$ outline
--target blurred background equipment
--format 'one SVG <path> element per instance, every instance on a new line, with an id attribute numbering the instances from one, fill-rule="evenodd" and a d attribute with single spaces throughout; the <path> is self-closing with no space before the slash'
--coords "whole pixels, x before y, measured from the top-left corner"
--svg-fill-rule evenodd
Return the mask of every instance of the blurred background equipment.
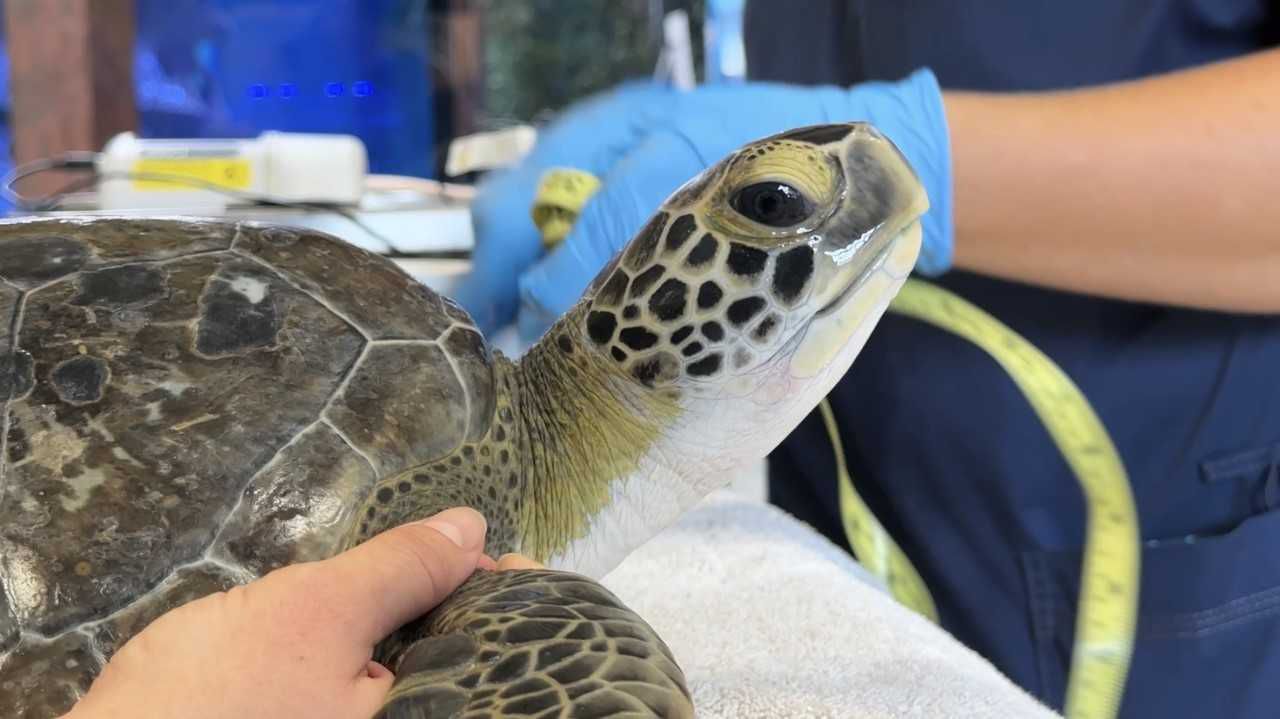
<path id="1" fill-rule="evenodd" d="M 741 0 L 274 0 L 0 0 L 5 23 L 0 38 L 0 174 L 6 174 L 3 212 L 163 212 L 260 218 L 323 229 L 396 259 L 430 285 L 447 292 L 466 267 L 472 240 L 467 209 L 471 183 L 485 171 L 514 162 L 534 144 L 538 125 L 569 104 L 628 79 L 647 78 L 681 87 L 742 79 Z"/>
<path id="2" fill-rule="evenodd" d="M 130 131 L 113 137 L 96 159 L 95 167 L 98 207 L 103 210 L 161 209 L 195 207 L 221 211 L 229 205 L 253 205 L 255 200 L 346 205 L 358 205 L 364 195 L 368 155 L 361 139 L 348 135 L 270 132 L 250 139 L 140 139 Z"/>

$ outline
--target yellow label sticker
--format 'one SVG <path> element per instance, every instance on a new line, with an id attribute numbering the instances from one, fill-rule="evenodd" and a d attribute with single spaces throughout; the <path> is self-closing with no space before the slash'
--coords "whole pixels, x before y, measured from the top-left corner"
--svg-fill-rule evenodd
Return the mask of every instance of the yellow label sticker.
<path id="1" fill-rule="evenodd" d="M 131 170 L 133 174 L 133 187 L 138 190 L 151 191 L 192 191 L 208 185 L 239 191 L 250 189 L 252 179 L 252 165 L 248 160 L 239 158 L 146 158 L 135 161 Z"/>

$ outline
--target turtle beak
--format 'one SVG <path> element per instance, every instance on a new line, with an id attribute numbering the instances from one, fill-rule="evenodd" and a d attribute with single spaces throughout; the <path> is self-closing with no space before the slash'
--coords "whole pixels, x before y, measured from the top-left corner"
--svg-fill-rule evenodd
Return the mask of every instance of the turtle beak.
<path id="1" fill-rule="evenodd" d="M 815 246 L 819 268 L 819 289 L 814 299 L 820 316 L 828 314 L 843 303 L 876 267 L 881 265 L 897 240 L 927 211 L 929 204 L 922 185 L 903 155 L 889 139 L 869 125 L 859 123 L 836 150 L 844 172 L 845 191 L 841 208 L 828 222 Z"/>
<path id="2" fill-rule="evenodd" d="M 916 263 L 921 245 L 921 217 L 929 205 L 924 189 L 902 154 L 885 136 L 867 125 L 861 125 L 835 150 L 843 168 L 845 187 L 840 207 L 814 239 L 817 282 L 812 304 L 817 308 L 790 363 L 793 378 L 812 378 L 844 373 Z"/>

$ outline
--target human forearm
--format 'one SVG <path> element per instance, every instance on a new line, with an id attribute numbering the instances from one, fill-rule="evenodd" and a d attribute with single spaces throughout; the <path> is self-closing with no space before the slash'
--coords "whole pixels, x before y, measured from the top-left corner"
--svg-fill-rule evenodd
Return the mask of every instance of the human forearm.
<path id="1" fill-rule="evenodd" d="M 955 266 L 1023 282 L 1124 299 L 1247 312 L 1280 312 L 1280 201 L 1274 192 L 1280 185 L 1280 52 L 1276 50 L 1229 62 L 1134 82 L 1069 92 L 1002 95 L 949 92 L 945 97 L 952 140 L 956 229 Z"/>

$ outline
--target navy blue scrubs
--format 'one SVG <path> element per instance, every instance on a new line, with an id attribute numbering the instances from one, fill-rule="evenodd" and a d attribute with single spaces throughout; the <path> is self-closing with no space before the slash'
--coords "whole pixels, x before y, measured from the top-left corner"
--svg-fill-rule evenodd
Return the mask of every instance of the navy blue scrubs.
<path id="1" fill-rule="evenodd" d="M 1143 538 L 1139 631 L 1122 717 L 1280 717 L 1280 317 L 1237 315 L 1104 300 L 953 272 L 938 282 L 987 310 L 1048 354 L 1080 387 L 1110 432 L 1131 477 Z M 889 314 L 831 397 L 858 489 L 922 574 L 938 604 L 944 626 L 1038 698 L 1061 710 L 1069 670 L 1084 527 L 1084 503 L 1076 481 L 1022 395 L 988 356 L 965 340 L 911 319 Z M 764 0 L 747 3 L 748 72 L 756 79 L 809 83 L 896 79 L 923 65 L 933 68 L 944 88 L 1003 91 L 1077 87 L 1144 76 L 1256 51 L 1276 43 L 1280 3 L 1268 0 L 874 1 L 784 3 Z M 816 412 L 770 458 L 770 499 L 847 548 L 839 518 L 831 444 Z"/>

